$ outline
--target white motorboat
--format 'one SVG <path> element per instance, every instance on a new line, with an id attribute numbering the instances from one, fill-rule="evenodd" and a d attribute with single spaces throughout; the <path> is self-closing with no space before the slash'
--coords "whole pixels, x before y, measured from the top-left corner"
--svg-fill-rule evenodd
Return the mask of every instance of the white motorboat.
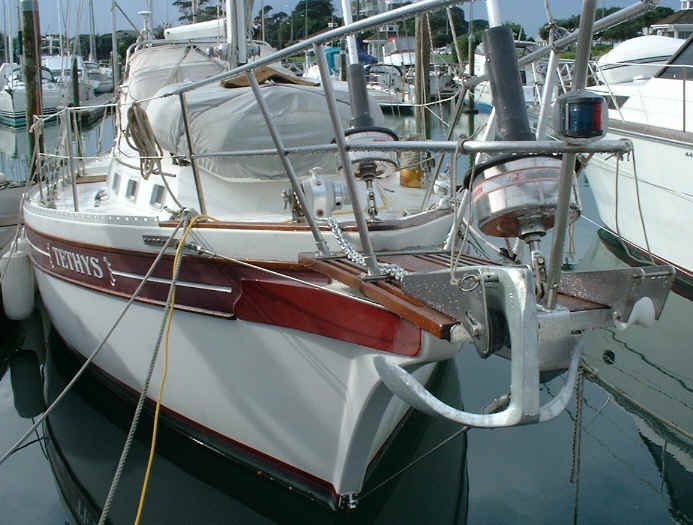
<path id="1" fill-rule="evenodd" d="M 662 309 L 674 271 L 668 267 L 563 275 L 548 278 L 536 242 L 555 222 L 561 163 L 546 152 L 566 151 L 565 142 L 476 143 L 477 151 L 526 152 L 531 145 L 539 155 L 502 157 L 480 168 L 471 188 L 481 230 L 492 236 L 519 236 L 533 248 L 531 266 L 479 259 L 460 249 L 466 207 L 456 207 L 442 183 L 433 187 L 433 198 L 422 207 L 425 189 L 400 185 L 393 152 L 427 150 L 429 143 L 398 141 L 382 125 L 382 116 L 367 97 L 359 66 L 354 63 L 349 95 L 333 88 L 322 44 L 420 10 L 444 7 L 446 0 L 406 5 L 398 10 L 321 34 L 288 50 L 227 70 L 211 43 L 140 42 L 130 50 L 119 102 L 119 131 L 111 154 L 85 167 L 81 185 L 72 171 L 71 149 L 24 204 L 25 231 L 40 294 L 55 327 L 78 356 L 90 358 L 103 384 L 130 397 L 147 396 L 148 366 L 152 362 L 152 382 L 168 381 L 161 397 L 162 417 L 191 438 L 335 508 L 355 506 L 370 465 L 411 407 L 463 424 L 491 428 L 548 421 L 565 409 L 576 381 L 582 333 L 595 327 L 652 323 Z M 472 343 L 484 357 L 495 353 L 511 360 L 511 394 L 495 402 L 498 412 L 477 415 L 445 404 L 424 387 L 436 364 L 461 350 L 461 343 Z M 287 54 L 314 47 L 323 85 L 305 85 L 271 66 Z M 567 370 L 566 384 L 554 400 L 540 405 L 539 372 Z M 170 320 L 165 363 L 152 359 L 161 320 Z M 628 144 L 601 141 L 576 147 L 580 151 L 628 152 Z M 472 142 L 433 142 L 438 151 L 469 153 Z M 579 213 L 575 200 L 559 213 L 564 226 Z M 488 38 L 513 40 L 509 29 L 499 25 Z M 133 308 L 107 335 L 129 298 Z M 242 64 L 245 43 L 236 40 L 231 46 Z M 468 189 L 456 196 L 471 203 Z M 506 103 L 524 109 L 521 99 Z M 622 290 L 602 283 L 625 283 Z M 103 339 L 103 353 L 93 353 Z"/>
<path id="2" fill-rule="evenodd" d="M 692 64 L 690 53 L 693 49 L 689 39 L 653 77 L 610 85 L 596 86 L 591 90 L 604 94 L 610 102 L 609 136 L 613 138 L 627 138 L 634 143 L 634 155 L 617 162 L 617 158 L 600 155 L 594 157 L 587 173 L 598 207 L 601 219 L 612 232 L 623 238 L 642 253 L 650 253 L 655 260 L 675 265 L 680 275 L 689 281 L 693 276 L 693 253 L 688 242 L 693 236 L 693 183 L 687 175 L 693 163 L 693 133 L 689 131 L 693 94 L 693 89 L 686 79 Z"/>
<path id="3" fill-rule="evenodd" d="M 601 82 L 607 84 L 614 84 L 632 81 L 636 79 L 650 78 L 658 72 L 656 65 L 662 65 L 669 61 L 672 55 L 681 47 L 686 40 L 658 35 L 646 35 L 627 40 L 617 45 L 611 50 L 600 57 L 596 62 L 596 75 Z"/>
<path id="4" fill-rule="evenodd" d="M 8 126 L 19 127 L 26 126 L 26 98 L 25 85 L 21 68 L 15 64 L 5 68 L 6 73 L 4 86 L 0 90 L 0 123 Z M 48 114 L 55 113 L 62 102 L 63 88 L 53 76 L 51 71 L 42 68 L 42 114 Z"/>

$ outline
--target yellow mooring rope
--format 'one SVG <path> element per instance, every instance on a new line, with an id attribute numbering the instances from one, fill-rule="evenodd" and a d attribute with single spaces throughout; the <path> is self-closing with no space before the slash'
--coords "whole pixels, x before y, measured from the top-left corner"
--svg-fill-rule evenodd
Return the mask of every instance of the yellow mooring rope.
<path id="1" fill-rule="evenodd" d="M 217 220 L 206 215 L 196 215 L 187 226 L 177 246 L 172 268 L 172 279 L 171 286 L 174 287 L 167 317 L 167 324 L 165 334 L 165 347 L 163 372 L 156 404 L 153 425 L 149 455 L 134 524 L 139 525 L 147 492 L 156 445 L 160 407 L 167 378 L 169 355 L 169 337 L 172 321 L 175 303 L 175 298 L 176 290 L 174 281 L 175 277 L 176 269 L 180 263 L 185 242 L 192 228 L 196 222 L 202 219 Z"/>

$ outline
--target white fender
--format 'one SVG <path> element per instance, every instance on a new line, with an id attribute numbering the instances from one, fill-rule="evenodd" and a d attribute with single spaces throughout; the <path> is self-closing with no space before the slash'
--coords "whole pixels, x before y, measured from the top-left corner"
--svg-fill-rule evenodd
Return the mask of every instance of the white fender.
<path id="1" fill-rule="evenodd" d="M 625 322 L 614 319 L 614 324 L 617 330 L 623 331 L 634 325 L 638 325 L 649 328 L 654 325 L 656 317 L 654 302 L 648 297 L 640 297 L 634 305 L 629 317 Z"/>
<path id="2" fill-rule="evenodd" d="M 25 239 L 21 238 L 16 241 L 16 245 L 11 244 L 1 259 L 0 266 L 2 273 L 2 280 L 1 285 L 3 306 L 7 318 L 11 320 L 23 320 L 28 318 L 34 310 L 36 283 L 32 265 L 30 260 L 28 243 Z"/>

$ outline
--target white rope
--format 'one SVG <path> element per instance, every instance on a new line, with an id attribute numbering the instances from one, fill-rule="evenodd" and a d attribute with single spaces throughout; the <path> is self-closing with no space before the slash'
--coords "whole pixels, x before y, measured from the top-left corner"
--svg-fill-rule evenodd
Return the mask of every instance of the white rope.
<path id="1" fill-rule="evenodd" d="M 104 337 L 70 381 L 51 404 L 29 429 L 0 459 L 1 466 L 25 441 L 43 422 L 75 384 L 100 352 L 141 291 L 148 280 L 167 249 L 171 241 L 183 224 L 184 220 L 180 220 L 170 237 L 165 242 L 149 269 L 121 312 L 114 323 Z"/>
<path id="2" fill-rule="evenodd" d="M 160 349 L 162 340 L 170 313 L 176 287 L 176 283 L 179 276 L 182 261 L 182 257 L 175 259 L 175 266 L 171 283 L 169 287 L 168 295 L 164 314 L 157 339 L 144 383 L 140 393 L 136 407 L 126 439 L 105 501 L 102 510 L 98 523 L 98 525 L 104 525 L 110 512 L 129 454 L 141 416 L 144 404 Z M 191 218 L 187 214 L 179 224 L 176 233 L 182 222 L 187 222 Z"/>
<path id="3" fill-rule="evenodd" d="M 635 152 L 634 149 L 632 153 L 633 171 L 635 184 L 635 188 L 637 207 L 646 247 L 649 256 L 653 264 L 655 263 L 650 247 L 650 245 L 645 225 L 642 209 L 639 190 L 639 183 L 637 174 L 636 159 Z"/>

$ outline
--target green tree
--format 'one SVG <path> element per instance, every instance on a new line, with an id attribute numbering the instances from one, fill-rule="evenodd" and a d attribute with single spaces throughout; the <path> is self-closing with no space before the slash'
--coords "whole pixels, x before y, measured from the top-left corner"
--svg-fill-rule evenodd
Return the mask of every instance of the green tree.
<path id="1" fill-rule="evenodd" d="M 197 22 L 215 19 L 217 18 L 217 10 L 216 1 L 210 3 L 214 5 L 209 5 L 211 0 L 197 0 Z M 180 10 L 181 14 L 178 20 L 185 23 L 191 23 L 193 18 L 192 15 L 192 0 L 175 0 L 171 3 Z"/>
<path id="2" fill-rule="evenodd" d="M 303 37 L 305 32 L 307 36 L 321 31 L 327 29 L 330 20 L 334 18 L 334 8 L 331 0 L 300 0 L 296 5 L 291 15 L 294 26 L 294 35 L 296 40 Z"/>
<path id="3" fill-rule="evenodd" d="M 528 36 L 526 31 L 522 25 L 515 23 L 507 22 L 503 25 L 509 26 L 512 31 L 514 39 L 519 40 L 528 41 Z"/>
<path id="4" fill-rule="evenodd" d="M 661 19 L 674 13 L 672 9 L 665 7 L 658 7 L 647 12 L 641 16 L 613 27 L 599 34 L 603 40 L 621 41 L 635 37 L 641 34 L 642 28 L 649 26 Z M 576 14 L 568 18 L 555 20 L 557 25 L 570 31 L 574 31 L 579 27 L 580 19 L 580 15 Z M 595 11 L 595 19 L 600 19 L 621 9 L 620 7 L 613 7 L 609 8 L 600 8 Z M 539 31 L 540 36 L 547 41 L 549 34 L 549 25 L 545 24 Z"/>
<path id="5" fill-rule="evenodd" d="M 445 8 L 440 10 L 428 13 L 432 40 L 434 47 L 441 47 L 452 43 L 452 34 Z M 468 32 L 468 24 L 465 18 L 464 11 L 456 6 L 452 6 L 452 16 L 456 34 L 459 36 Z M 415 32 L 415 19 L 412 17 L 403 21 L 400 26 L 400 35 L 414 36 Z"/>
<path id="6" fill-rule="evenodd" d="M 458 37 L 458 44 L 462 58 L 461 62 L 464 63 L 468 61 L 469 54 L 470 36 L 469 34 L 465 34 Z M 475 49 L 482 41 L 484 29 L 478 29 L 473 31 L 472 36 L 473 34 L 472 42 L 473 46 L 472 49 Z M 460 62 L 457 57 L 455 48 L 453 47 L 452 51 L 453 61 Z M 485 25 L 488 25 L 487 21 Z"/>

